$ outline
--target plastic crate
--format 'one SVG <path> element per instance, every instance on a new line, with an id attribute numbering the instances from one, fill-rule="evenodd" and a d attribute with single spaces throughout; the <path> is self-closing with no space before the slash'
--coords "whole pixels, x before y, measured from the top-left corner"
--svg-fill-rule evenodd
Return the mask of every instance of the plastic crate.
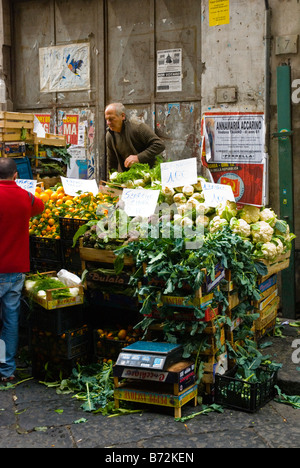
<path id="1" fill-rule="evenodd" d="M 60 235 L 62 240 L 72 241 L 73 243 L 73 238 L 76 233 L 80 227 L 88 222 L 88 220 L 86 219 L 72 218 L 68 218 L 60 217 L 59 219 L 60 231 Z"/>
<path id="2" fill-rule="evenodd" d="M 71 330 L 82 327 L 86 322 L 85 312 L 83 306 L 81 305 L 71 307 L 54 309 L 55 310 L 47 310 L 40 306 L 35 304 L 31 312 L 30 317 L 30 322 L 32 326 L 40 330 L 50 332 L 56 335 L 61 335 Z"/>
<path id="3" fill-rule="evenodd" d="M 50 261 L 54 261 L 62 263 L 61 244 L 60 239 L 47 238 L 36 236 L 30 236 L 30 254 L 32 261 L 37 260 L 41 261 L 41 260 L 45 261 L 49 260 Z"/>
<path id="4" fill-rule="evenodd" d="M 78 242 L 73 248 L 73 242 L 69 241 L 61 240 L 61 252 L 62 258 L 63 268 L 81 277 L 82 271 L 82 264 L 81 260 Z"/>
<path id="5" fill-rule="evenodd" d="M 252 383 L 235 378 L 236 372 L 236 368 L 234 368 L 222 375 L 216 374 L 215 377 L 215 403 L 235 409 L 253 413 L 262 407 L 275 397 L 275 387 L 277 380 L 277 371 L 273 372 L 269 372 L 269 376 L 264 382 Z"/>
<path id="6" fill-rule="evenodd" d="M 50 362 L 52 359 L 54 363 L 59 358 L 70 359 L 84 354 L 88 352 L 89 344 L 89 331 L 87 325 L 80 328 L 71 330 L 70 330 L 65 333 L 58 336 L 53 333 L 35 328 L 32 331 L 31 346 L 33 355 L 46 356 Z"/>
<path id="7" fill-rule="evenodd" d="M 86 365 L 90 363 L 89 355 L 85 353 L 70 359 L 58 358 L 54 360 L 50 359 L 47 355 L 43 355 L 33 354 L 32 359 L 32 374 L 34 378 L 40 380 L 50 382 L 69 378 L 71 374 L 73 369 L 78 367 L 78 365 L 82 366 Z"/>

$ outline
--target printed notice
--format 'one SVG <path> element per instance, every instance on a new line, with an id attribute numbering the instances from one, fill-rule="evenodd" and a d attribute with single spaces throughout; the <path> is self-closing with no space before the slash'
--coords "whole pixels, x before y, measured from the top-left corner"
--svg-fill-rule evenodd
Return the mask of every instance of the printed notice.
<path id="1" fill-rule="evenodd" d="M 209 0 L 209 26 L 217 26 L 225 24 L 229 24 L 230 20 L 230 7 L 229 0 Z"/>
<path id="2" fill-rule="evenodd" d="M 206 113 L 204 119 L 205 124 L 204 129 L 206 158 L 209 163 L 261 163 L 264 155 L 265 127 L 264 122 L 264 115 L 259 113 L 223 113 L 218 114 L 210 113 Z"/>
<path id="3" fill-rule="evenodd" d="M 182 49 L 170 49 L 168 50 L 163 50 L 157 51 L 157 92 L 175 92 L 182 91 Z"/>

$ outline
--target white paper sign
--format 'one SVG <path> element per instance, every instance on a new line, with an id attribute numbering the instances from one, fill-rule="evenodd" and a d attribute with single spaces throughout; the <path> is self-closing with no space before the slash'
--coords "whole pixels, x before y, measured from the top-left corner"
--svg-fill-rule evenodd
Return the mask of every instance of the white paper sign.
<path id="1" fill-rule="evenodd" d="M 217 184 L 206 182 L 201 182 L 202 187 L 206 205 L 211 207 L 215 207 L 222 203 L 227 201 L 231 201 L 235 202 L 234 194 L 230 185 L 221 184 Z"/>
<path id="2" fill-rule="evenodd" d="M 187 159 L 175 161 L 163 163 L 161 165 L 161 174 L 162 186 L 171 188 L 174 187 L 178 187 L 190 184 L 194 184 L 197 183 L 197 162 L 196 158 L 191 158 Z"/>
<path id="3" fill-rule="evenodd" d="M 67 195 L 74 196 L 78 195 L 79 190 L 83 193 L 91 192 L 95 197 L 99 192 L 99 190 L 97 184 L 95 180 L 83 179 L 76 179 L 61 177 L 62 185 L 63 183 L 64 190 Z"/>
<path id="4" fill-rule="evenodd" d="M 16 179 L 16 181 L 15 181 L 18 186 L 26 190 L 34 195 L 35 193 L 37 182 L 37 180 L 23 179 Z"/>
<path id="5" fill-rule="evenodd" d="M 124 189 L 122 195 L 122 201 L 125 203 L 124 210 L 128 216 L 140 216 L 147 217 L 152 215 L 155 211 L 158 199 L 159 194 L 159 190 L 141 189 Z"/>

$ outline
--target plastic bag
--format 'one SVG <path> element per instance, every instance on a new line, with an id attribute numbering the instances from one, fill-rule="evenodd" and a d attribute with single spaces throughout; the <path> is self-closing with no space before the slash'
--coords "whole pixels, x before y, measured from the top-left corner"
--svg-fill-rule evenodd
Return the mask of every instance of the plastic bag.
<path id="1" fill-rule="evenodd" d="M 64 269 L 61 269 L 57 274 L 58 279 L 66 286 L 69 287 L 75 287 L 81 285 L 81 278 L 80 278 L 76 275 Z"/>

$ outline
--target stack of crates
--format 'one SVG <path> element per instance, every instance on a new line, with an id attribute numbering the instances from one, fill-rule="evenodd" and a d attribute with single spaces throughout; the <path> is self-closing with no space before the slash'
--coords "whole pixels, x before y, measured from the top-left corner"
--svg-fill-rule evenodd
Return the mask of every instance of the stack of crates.
<path id="1" fill-rule="evenodd" d="M 20 157 L 25 155 L 25 142 L 33 142 L 34 136 L 33 130 L 34 128 L 34 114 L 14 112 L 4 112 L 0 112 L 0 148 L 2 157 Z"/>
<path id="2" fill-rule="evenodd" d="M 46 290 L 46 298 L 34 297 L 28 298 L 29 309 L 30 313 L 30 348 L 32 356 L 32 372 L 34 377 L 40 379 L 52 379 L 56 380 L 62 377 L 64 378 L 70 375 L 71 370 L 77 363 L 84 364 L 88 363 L 90 355 L 90 339 L 88 321 L 84 304 L 84 294 L 82 286 L 79 286 L 79 296 L 56 299 L 54 301 L 52 297 L 53 290 Z M 48 272 L 44 275 L 54 276 L 55 272 Z"/>
<path id="3" fill-rule="evenodd" d="M 161 295 L 158 302 L 153 302 L 151 312 L 148 317 L 156 320 L 148 328 L 147 339 L 166 341 L 165 331 L 168 324 L 175 327 L 173 333 L 177 338 L 177 343 L 183 345 L 194 340 L 197 342 L 198 352 L 193 355 L 197 362 L 197 368 L 201 369 L 202 378 L 199 384 L 199 390 L 205 397 L 210 397 L 213 388 L 215 375 L 216 370 L 220 363 L 220 359 L 224 360 L 224 366 L 227 367 L 227 356 L 224 325 L 218 322 L 217 318 L 219 314 L 219 304 L 216 304 L 214 298 L 214 292 L 219 289 L 219 285 L 225 276 L 225 270 L 216 264 L 214 282 L 205 271 L 205 278 L 201 287 L 193 293 L 193 297 L 191 300 L 191 289 L 188 284 L 184 289 L 175 291 L 175 295 Z M 184 325 L 184 329 L 177 332 L 175 324 L 180 322 Z M 164 287 L 158 279 L 157 284 L 159 290 Z M 155 279 L 150 278 L 151 284 L 154 284 Z M 146 264 L 143 269 L 146 275 Z M 139 302 L 143 302 L 142 296 Z"/>

